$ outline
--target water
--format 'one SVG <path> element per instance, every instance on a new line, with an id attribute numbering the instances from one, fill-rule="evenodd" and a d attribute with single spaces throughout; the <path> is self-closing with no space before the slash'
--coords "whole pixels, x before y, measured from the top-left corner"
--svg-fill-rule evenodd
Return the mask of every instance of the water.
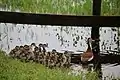
<path id="1" fill-rule="evenodd" d="M 49 50 L 55 49 L 60 52 L 64 52 L 61 50 L 67 50 L 75 52 L 78 50 L 81 51 L 85 51 L 87 47 L 87 46 L 86 42 L 87 38 L 91 36 L 91 27 L 81 27 L 61 26 L 52 26 L 46 25 L 48 26 L 33 25 L 11 24 L 7 24 L 1 23 L 0 26 L 0 49 L 1 49 L 7 52 L 7 54 L 8 54 L 10 50 L 14 48 L 16 45 L 21 46 L 19 45 L 32 44 L 30 43 L 34 42 L 38 45 L 40 43 L 48 43 L 48 47 L 47 50 L 51 51 Z M 117 43 L 118 39 L 118 33 L 117 31 L 113 31 L 111 28 L 107 27 L 105 28 L 100 28 L 100 50 L 103 51 L 111 49 L 109 50 L 118 50 L 118 46 L 119 47 Z M 102 71 L 104 76 L 106 76 L 112 73 L 117 77 L 118 76 L 119 76 L 120 71 L 120 67 L 119 65 L 114 67 L 112 67 L 112 64 L 102 65 Z M 116 27 L 115 29 L 117 29 Z"/>
<path id="2" fill-rule="evenodd" d="M 110 76 L 111 75 L 117 78 L 118 77 L 120 77 L 120 65 L 116 66 L 113 67 L 114 64 L 109 64 L 107 65 L 102 65 L 102 70 L 103 76 Z"/>
<path id="3" fill-rule="evenodd" d="M 102 64 L 102 69 L 101 69 L 101 72 L 102 72 L 102 79 L 104 80 L 105 79 L 105 80 L 112 80 L 112 78 L 117 78 L 120 77 L 119 73 L 120 74 L 120 65 L 117 66 L 114 66 L 115 64 Z M 71 71 L 68 73 L 68 75 L 74 75 L 74 76 L 81 75 L 81 74 L 86 74 L 88 71 L 86 69 L 83 69 L 81 65 L 78 65 L 78 64 L 74 64 L 70 67 Z M 93 65 L 91 65 L 92 66 L 91 68 L 92 68 L 91 70 L 94 71 L 94 69 L 93 69 Z M 105 79 L 105 77 L 108 77 Z M 112 76 L 112 78 L 111 77 Z M 114 67 L 113 66 L 114 66 Z M 83 73 L 84 72 L 84 73 Z M 114 76 L 114 77 L 113 77 Z"/>

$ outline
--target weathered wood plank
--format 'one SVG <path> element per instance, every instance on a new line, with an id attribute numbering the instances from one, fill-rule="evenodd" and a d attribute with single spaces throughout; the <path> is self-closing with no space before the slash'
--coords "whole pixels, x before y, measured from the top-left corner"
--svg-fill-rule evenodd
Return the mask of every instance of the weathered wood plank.
<path id="1" fill-rule="evenodd" d="M 43 25 L 49 25 L 64 26 L 88 26 L 92 27 L 90 26 L 94 27 L 99 26 L 97 25 L 104 27 L 111 27 L 111 26 L 115 27 L 120 26 L 120 16 L 83 16 L 67 15 L 63 15 L 47 14 L 39 14 L 27 13 L 11 12 L 0 11 L 0 22 L 3 23 L 9 23 L 24 24 L 28 24 Z"/>

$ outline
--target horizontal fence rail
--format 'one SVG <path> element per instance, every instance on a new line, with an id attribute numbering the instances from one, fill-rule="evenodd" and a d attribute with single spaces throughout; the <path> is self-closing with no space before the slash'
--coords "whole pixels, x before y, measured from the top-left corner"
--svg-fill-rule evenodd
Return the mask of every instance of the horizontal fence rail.
<path id="1" fill-rule="evenodd" d="M 103 27 L 119 27 L 120 25 L 120 16 L 83 16 L 67 15 L 63 15 L 47 14 L 42 14 L 26 13 L 14 12 L 0 11 L 0 22 L 4 23 L 8 23 L 23 24 L 28 24 L 43 25 L 50 25 L 65 26 L 87 26 L 94 27 L 98 26 Z"/>

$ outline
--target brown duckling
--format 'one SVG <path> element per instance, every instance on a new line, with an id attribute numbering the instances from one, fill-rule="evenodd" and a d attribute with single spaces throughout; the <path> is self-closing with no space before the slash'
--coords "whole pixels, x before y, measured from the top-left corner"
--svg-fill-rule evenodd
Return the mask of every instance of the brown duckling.
<path id="1" fill-rule="evenodd" d="M 55 67 L 58 61 L 58 53 L 54 48 L 52 51 L 54 61 L 54 65 Z"/>
<path id="2" fill-rule="evenodd" d="M 30 45 L 32 49 L 33 52 L 36 46 L 36 44 L 35 43 L 31 43 L 31 45 Z"/>
<path id="3" fill-rule="evenodd" d="M 45 62 L 44 61 L 46 57 L 45 58 L 45 53 L 44 55 L 41 51 L 39 54 L 39 63 L 44 64 Z"/>
<path id="4" fill-rule="evenodd" d="M 34 51 L 35 61 L 38 62 L 39 62 L 39 52 L 40 54 L 39 49 L 36 45 L 35 47 L 34 49 L 33 53 Z"/>
<path id="5" fill-rule="evenodd" d="M 12 49 L 9 54 L 12 58 L 15 58 L 15 55 L 16 49 Z"/>
<path id="6" fill-rule="evenodd" d="M 64 66 L 68 68 L 69 66 L 70 68 L 71 58 L 71 57 L 69 53 L 67 52 L 69 51 L 65 51 L 64 53 L 66 57 L 66 61 L 64 65 Z"/>
<path id="7" fill-rule="evenodd" d="M 28 55 L 30 58 L 29 60 L 35 61 L 35 52 L 36 54 L 38 50 L 36 50 L 38 49 L 34 47 L 36 47 L 34 43 L 33 43 L 29 46 Z"/>
<path id="8" fill-rule="evenodd" d="M 43 64 L 46 65 L 46 59 L 47 53 L 44 45 L 42 43 L 42 52 L 40 53 L 42 53 L 44 57 L 43 58 Z"/>
<path id="9" fill-rule="evenodd" d="M 28 60 L 29 52 L 29 48 L 30 50 L 29 45 L 24 45 L 23 48 L 24 48 L 21 54 L 20 55 L 21 60 Z"/>
<path id="10" fill-rule="evenodd" d="M 66 58 L 65 53 L 62 53 L 62 62 L 61 67 L 65 67 L 64 66 L 67 60 L 67 56 Z"/>
<path id="11" fill-rule="evenodd" d="M 56 50 L 54 48 L 50 54 L 50 61 L 49 59 L 50 66 L 48 67 L 52 68 L 55 67 L 57 61 Z"/>
<path id="12" fill-rule="evenodd" d="M 50 65 L 50 61 L 51 57 L 50 59 L 51 53 L 52 52 L 47 52 L 47 54 L 45 58 L 47 59 L 45 59 L 46 61 L 46 65 L 44 66 L 49 67 Z"/>
<path id="13" fill-rule="evenodd" d="M 9 55 L 14 58 L 16 55 L 15 51 L 16 53 L 19 49 L 19 46 L 15 46 L 15 48 L 10 51 Z"/>
<path id="14" fill-rule="evenodd" d="M 44 44 L 43 43 L 44 47 L 48 47 L 48 43 Z"/>
<path id="15" fill-rule="evenodd" d="M 55 54 L 57 54 L 57 51 L 54 49 L 52 49 L 52 53 Z"/>
<path id="16" fill-rule="evenodd" d="M 42 44 L 42 52 L 45 53 L 46 52 L 45 45 Z"/>
<path id="17" fill-rule="evenodd" d="M 28 51 L 29 49 L 29 45 L 24 45 L 24 50 Z"/>
<path id="18" fill-rule="evenodd" d="M 17 58 L 19 56 L 20 52 L 20 49 L 19 51 L 20 47 L 18 46 L 16 46 L 14 50 L 15 50 L 15 54 L 14 52 L 15 55 L 13 56 Z"/>
<path id="19" fill-rule="evenodd" d="M 21 47 L 17 46 L 15 48 L 16 50 L 20 50 L 18 49 Z"/>
<path id="20" fill-rule="evenodd" d="M 38 46 L 39 50 L 39 52 L 42 52 L 42 44 L 41 42 Z"/>
<path id="21" fill-rule="evenodd" d="M 57 67 L 61 67 L 62 59 L 62 53 L 58 53 L 58 51 L 56 57 L 57 57 L 56 66 Z"/>
<path id="22" fill-rule="evenodd" d="M 44 44 L 43 43 L 41 48 L 43 53 L 47 52 L 46 51 L 47 46 L 48 48 L 48 43 Z"/>

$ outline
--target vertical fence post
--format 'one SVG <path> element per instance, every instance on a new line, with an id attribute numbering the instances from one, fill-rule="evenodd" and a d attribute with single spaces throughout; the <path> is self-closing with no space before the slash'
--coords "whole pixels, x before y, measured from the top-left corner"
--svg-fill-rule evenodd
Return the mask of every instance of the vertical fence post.
<path id="1" fill-rule="evenodd" d="M 120 52 L 120 27 L 117 28 L 118 32 L 118 40 L 117 44 L 118 52 Z"/>
<path id="2" fill-rule="evenodd" d="M 97 48 L 93 49 L 94 56 L 94 60 L 93 65 L 94 63 L 94 69 L 97 71 L 98 75 L 98 76 L 101 80 L 102 76 L 101 68 L 100 57 L 100 53 L 99 42 L 91 45 L 93 46 L 91 47 L 95 47 Z M 100 16 L 101 12 L 101 0 L 93 0 L 93 16 Z M 97 40 L 95 39 L 99 39 L 99 25 L 93 27 L 92 25 L 92 29 L 91 32 L 92 30 L 91 35 L 92 39 Z"/>

